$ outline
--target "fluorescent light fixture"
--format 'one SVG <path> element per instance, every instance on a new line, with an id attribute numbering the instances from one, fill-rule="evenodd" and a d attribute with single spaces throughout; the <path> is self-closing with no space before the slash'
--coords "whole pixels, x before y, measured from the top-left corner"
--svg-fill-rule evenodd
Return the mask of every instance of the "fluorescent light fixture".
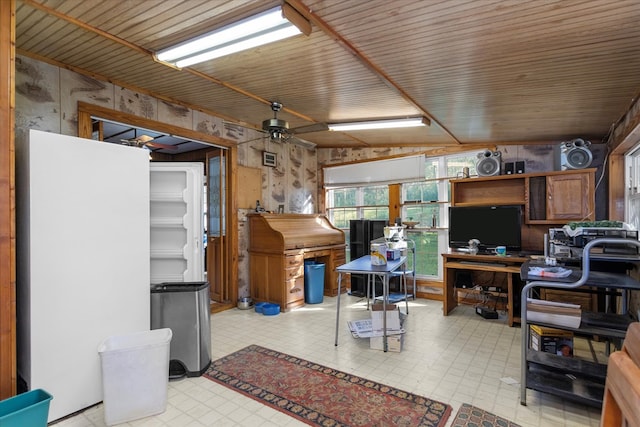
<path id="1" fill-rule="evenodd" d="M 171 63 L 181 68 L 241 51 L 294 36 L 303 32 L 308 35 L 311 30 L 309 22 L 300 15 L 292 8 L 285 4 L 227 26 L 175 46 L 157 52 L 156 58 L 161 61 Z"/>
<path id="2" fill-rule="evenodd" d="M 351 122 L 329 124 L 328 126 L 330 131 L 342 131 L 365 130 L 378 129 L 401 128 L 424 126 L 430 125 L 429 119 L 425 117 L 414 117 L 410 118 L 376 120 L 371 121 Z"/>

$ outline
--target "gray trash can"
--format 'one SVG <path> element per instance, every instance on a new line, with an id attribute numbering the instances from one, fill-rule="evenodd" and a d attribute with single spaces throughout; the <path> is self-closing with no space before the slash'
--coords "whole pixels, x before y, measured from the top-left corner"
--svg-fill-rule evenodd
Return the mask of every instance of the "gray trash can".
<path id="1" fill-rule="evenodd" d="M 209 286 L 207 282 L 178 282 L 176 283 L 164 283 L 151 285 L 151 329 L 170 328 L 173 333 L 170 349 L 169 378 L 178 378 L 183 376 L 194 377 L 202 375 L 209 367 L 211 360 L 211 342 Z"/>

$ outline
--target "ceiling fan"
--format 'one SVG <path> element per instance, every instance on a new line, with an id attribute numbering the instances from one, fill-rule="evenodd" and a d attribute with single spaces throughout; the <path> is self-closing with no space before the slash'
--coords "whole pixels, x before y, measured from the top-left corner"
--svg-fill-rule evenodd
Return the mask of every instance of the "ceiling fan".
<path id="1" fill-rule="evenodd" d="M 162 136 L 154 138 L 148 135 L 142 134 L 144 135 L 137 136 L 133 138 L 127 139 L 121 139 L 122 144 L 142 148 L 153 148 L 170 150 L 174 151 L 179 148 L 176 146 L 154 142 L 154 141 Z"/>
<path id="2" fill-rule="evenodd" d="M 288 122 L 278 118 L 278 112 L 282 110 L 283 106 L 280 102 L 272 101 L 270 103 L 271 109 L 274 113 L 273 118 L 262 121 L 262 129 L 269 137 L 272 142 L 291 142 L 306 146 L 316 146 L 313 143 L 297 137 L 298 134 L 323 131 L 329 130 L 326 123 L 316 123 L 295 128 L 290 128 Z"/>

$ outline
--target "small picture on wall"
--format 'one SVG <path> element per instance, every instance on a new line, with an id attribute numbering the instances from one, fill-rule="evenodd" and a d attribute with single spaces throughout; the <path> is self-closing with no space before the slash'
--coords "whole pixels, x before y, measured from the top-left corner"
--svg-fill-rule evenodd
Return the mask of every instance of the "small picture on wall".
<path id="1" fill-rule="evenodd" d="M 275 153 L 264 151 L 263 154 L 263 164 L 264 166 L 275 167 L 277 166 L 277 158 Z"/>

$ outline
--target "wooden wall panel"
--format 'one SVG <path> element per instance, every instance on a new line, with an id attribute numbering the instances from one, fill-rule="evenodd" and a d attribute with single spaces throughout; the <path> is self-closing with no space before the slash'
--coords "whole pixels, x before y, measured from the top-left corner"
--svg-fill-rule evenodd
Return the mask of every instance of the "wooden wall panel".
<path id="1" fill-rule="evenodd" d="M 15 164 L 14 137 L 15 88 L 15 0 L 2 0 L 0 4 L 0 399 L 8 398 L 16 393 L 16 370 L 15 287 L 15 180 L 14 168 Z"/>

